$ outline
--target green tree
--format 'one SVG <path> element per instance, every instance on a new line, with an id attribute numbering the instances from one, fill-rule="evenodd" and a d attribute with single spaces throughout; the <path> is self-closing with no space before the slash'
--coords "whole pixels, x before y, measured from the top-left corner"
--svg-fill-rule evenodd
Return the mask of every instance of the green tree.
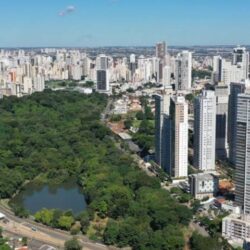
<path id="1" fill-rule="evenodd" d="M 71 227 L 74 222 L 74 218 L 72 216 L 68 216 L 64 215 L 60 217 L 58 223 L 59 227 L 63 229 L 70 230 Z"/>
<path id="2" fill-rule="evenodd" d="M 65 250 L 81 250 L 82 248 L 82 247 L 78 240 L 76 239 L 78 238 L 72 238 L 72 239 L 65 242 L 64 247 Z"/>
<path id="3" fill-rule="evenodd" d="M 53 220 L 53 212 L 54 212 L 53 210 L 43 209 L 42 210 L 37 212 L 34 216 L 36 221 L 40 222 L 46 225 L 51 225 Z"/>
<path id="4" fill-rule="evenodd" d="M 80 219 L 81 229 L 83 233 L 86 233 L 90 224 L 90 221 L 91 219 L 88 212 L 86 211 L 85 211 L 80 215 Z"/>
<path id="5" fill-rule="evenodd" d="M 190 240 L 190 243 L 192 250 L 220 250 L 222 249 L 222 245 L 220 244 L 216 238 L 202 237 L 204 236 L 200 235 L 196 232 L 194 232 Z"/>
<path id="6" fill-rule="evenodd" d="M 28 242 L 28 238 L 27 237 L 23 237 L 22 240 L 22 244 L 25 246 L 27 246 Z"/>
<path id="7" fill-rule="evenodd" d="M 144 113 L 142 111 L 138 111 L 136 114 L 136 119 L 139 120 L 143 120 L 144 118 Z"/>
<path id="8" fill-rule="evenodd" d="M 133 124 L 133 121 L 130 119 L 128 119 L 124 121 L 124 125 L 125 129 L 130 129 Z"/>
<path id="9" fill-rule="evenodd" d="M 113 220 L 110 219 L 104 232 L 104 236 L 103 236 L 105 244 L 110 245 L 115 245 L 117 243 L 117 239 L 119 234 L 119 226 L 117 222 Z"/>

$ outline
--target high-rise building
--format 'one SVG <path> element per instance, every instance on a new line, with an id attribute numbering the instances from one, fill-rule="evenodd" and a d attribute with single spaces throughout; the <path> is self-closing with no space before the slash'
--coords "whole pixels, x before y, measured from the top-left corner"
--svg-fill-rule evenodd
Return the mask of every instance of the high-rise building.
<path id="1" fill-rule="evenodd" d="M 151 61 L 152 65 L 151 63 L 152 67 L 152 74 L 154 78 L 157 81 L 155 82 L 159 82 L 161 78 L 160 75 L 160 59 L 156 57 L 153 57 Z"/>
<path id="2" fill-rule="evenodd" d="M 163 146 L 165 138 L 163 138 L 163 130 L 164 114 L 169 114 L 170 104 L 170 97 L 172 90 L 172 88 L 168 88 L 170 89 L 166 89 L 165 93 L 162 95 L 155 95 L 155 145 L 155 160 L 157 164 L 161 166 L 165 163 L 163 163 L 163 158 L 165 159 Z"/>
<path id="3" fill-rule="evenodd" d="M 244 214 L 250 214 L 250 118 L 249 120 L 250 114 L 250 94 L 239 94 L 237 100 L 237 105 L 236 128 L 236 139 L 235 162 L 236 169 L 235 180 L 236 186 L 235 195 L 235 200 L 236 204 L 242 206 Z"/>
<path id="4" fill-rule="evenodd" d="M 214 56 L 213 59 L 213 66 L 212 79 L 214 84 L 218 84 L 217 83 L 222 81 L 222 60 L 221 56 Z"/>
<path id="5" fill-rule="evenodd" d="M 228 114 L 229 94 L 229 89 L 227 85 L 219 83 L 215 88 L 216 104 L 216 158 L 221 160 L 225 160 L 227 158 L 228 154 L 228 141 L 227 137 L 228 127 Z"/>
<path id="6" fill-rule="evenodd" d="M 163 115 L 162 134 L 162 141 L 161 146 L 162 150 L 161 159 L 161 165 L 165 172 L 169 174 L 171 177 L 173 168 L 172 159 L 173 155 L 172 154 L 172 149 L 173 135 L 172 124 L 173 126 L 172 119 L 170 113 L 170 106 L 169 109 L 168 113 L 164 113 Z"/>
<path id="7" fill-rule="evenodd" d="M 222 59 L 221 77 L 220 81 L 228 85 L 232 82 L 238 82 L 243 81 L 247 79 L 245 75 L 245 74 L 242 64 L 232 64 L 232 62 L 231 61 L 227 61 L 224 59 Z"/>
<path id="8" fill-rule="evenodd" d="M 239 47 L 234 48 L 233 53 L 233 64 L 236 65 L 242 69 L 242 80 L 244 80 L 249 78 L 249 52 L 247 52 L 245 47 L 241 47 L 237 46 Z"/>
<path id="9" fill-rule="evenodd" d="M 171 84 L 171 70 L 170 66 L 166 66 L 168 65 L 164 66 L 163 71 L 163 80 L 162 80 L 164 88 L 170 86 Z"/>
<path id="10" fill-rule="evenodd" d="M 238 82 L 243 81 L 249 78 L 249 54 L 244 47 L 238 47 L 233 49 L 233 60 L 229 61 L 220 57 L 221 56 L 214 56 L 213 61 L 213 70 L 212 77 L 214 84 L 217 84 L 218 82 L 222 82 L 227 85 L 228 85 L 232 82 Z"/>
<path id="11" fill-rule="evenodd" d="M 216 100 L 215 96 L 214 91 L 207 90 L 203 90 L 201 95 L 195 99 L 194 120 L 195 124 L 194 125 L 194 166 L 199 169 L 205 171 L 211 171 L 215 170 L 215 146 L 216 124 Z"/>
<path id="12" fill-rule="evenodd" d="M 156 46 L 156 54 L 155 52 L 156 57 L 160 58 L 161 60 L 165 60 L 166 51 L 167 51 L 166 47 L 166 43 L 163 41 L 164 42 L 157 43 Z"/>
<path id="13" fill-rule="evenodd" d="M 136 67 L 136 58 L 135 54 L 131 54 L 130 57 L 129 68 L 131 73 L 131 77 L 133 80 L 134 73 L 135 75 Z"/>
<path id="14" fill-rule="evenodd" d="M 98 70 L 96 71 L 97 73 L 97 91 L 100 92 L 109 92 L 110 89 L 109 84 L 109 77 L 108 70 Z"/>
<path id="15" fill-rule="evenodd" d="M 183 51 L 177 55 L 175 68 L 175 72 L 176 90 L 186 90 L 191 89 L 192 83 L 192 53 L 188 51 Z"/>
<path id="16" fill-rule="evenodd" d="M 108 58 L 106 55 L 102 54 L 96 58 L 96 71 L 97 87 L 97 91 L 102 92 L 109 92 L 109 75 L 108 62 Z"/>
<path id="17" fill-rule="evenodd" d="M 238 83 L 232 82 L 230 85 L 229 107 L 228 110 L 228 135 L 229 155 L 229 159 L 232 164 L 235 165 L 235 161 L 236 143 L 236 124 L 237 106 L 237 100 L 238 94 L 246 92 L 245 91 L 245 89 L 246 87 L 244 82 L 240 82 Z"/>
<path id="18" fill-rule="evenodd" d="M 167 53 L 167 49 L 166 44 L 165 42 L 161 42 L 156 44 L 156 54 L 155 52 L 156 57 L 160 59 L 159 64 L 159 72 L 158 76 L 160 82 L 161 81 L 163 80 L 163 69 L 166 64 L 166 58 L 165 58 Z"/>
<path id="19" fill-rule="evenodd" d="M 182 177 L 186 177 L 188 174 L 188 104 L 187 104 L 184 96 L 176 96 L 172 97 L 170 107 L 170 116 L 172 121 L 171 130 L 171 162 L 170 171 L 171 175 L 175 178 Z"/>
<path id="20" fill-rule="evenodd" d="M 103 54 L 99 55 L 96 59 L 96 69 L 99 70 L 107 70 L 108 68 L 108 57 L 106 55 Z"/>

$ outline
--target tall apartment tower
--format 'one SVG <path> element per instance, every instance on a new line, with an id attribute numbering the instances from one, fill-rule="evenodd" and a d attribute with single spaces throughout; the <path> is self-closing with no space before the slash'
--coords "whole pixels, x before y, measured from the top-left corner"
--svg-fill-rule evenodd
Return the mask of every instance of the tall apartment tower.
<path id="1" fill-rule="evenodd" d="M 239 94 L 237 100 L 237 107 L 236 130 L 236 146 L 235 157 L 236 175 L 235 179 L 236 185 L 235 200 L 238 205 L 242 206 L 244 214 L 250 214 L 250 94 Z"/>
<path id="2" fill-rule="evenodd" d="M 131 54 L 130 56 L 129 67 L 131 75 L 131 80 L 134 81 L 134 77 L 136 70 L 137 67 L 136 62 L 136 58 L 135 54 Z"/>
<path id="3" fill-rule="evenodd" d="M 108 68 L 108 58 L 105 54 L 101 54 L 97 56 L 96 61 L 96 69 L 99 70 L 107 70 Z"/>
<path id="4" fill-rule="evenodd" d="M 196 98 L 195 102 L 194 117 L 195 124 L 194 125 L 194 166 L 199 169 L 203 171 L 211 171 L 215 170 L 215 147 L 216 125 L 216 99 L 214 91 L 207 90 L 203 90 L 202 94 Z"/>
<path id="5" fill-rule="evenodd" d="M 236 142 L 236 126 L 237 108 L 237 102 L 238 94 L 244 93 L 245 91 L 246 86 L 244 82 L 237 83 L 233 82 L 230 85 L 229 107 L 228 110 L 228 135 L 229 155 L 229 160 L 234 166 L 235 164 Z"/>
<path id="6" fill-rule="evenodd" d="M 247 52 L 245 47 L 241 47 L 237 46 L 239 47 L 234 48 L 233 53 L 233 64 L 238 66 L 242 68 L 242 80 L 248 79 L 249 77 L 249 52 Z"/>
<path id="7" fill-rule="evenodd" d="M 108 70 L 97 70 L 97 91 L 100 92 L 108 92 L 110 91 L 109 82 L 109 74 Z"/>
<path id="8" fill-rule="evenodd" d="M 108 92 L 110 91 L 109 80 L 108 60 L 108 58 L 106 55 L 102 54 L 96 58 L 96 71 L 97 87 L 97 91 L 100 92 Z"/>
<path id="9" fill-rule="evenodd" d="M 164 144 L 163 132 L 163 128 L 164 114 L 167 115 L 169 114 L 170 104 L 170 99 L 172 91 L 172 88 L 168 88 L 170 89 L 166 89 L 164 94 L 160 95 L 158 95 L 158 94 L 154 96 L 155 100 L 155 160 L 158 165 L 162 166 L 163 162 L 164 154 L 163 144 Z"/>
<path id="10" fill-rule="evenodd" d="M 166 65 L 165 67 L 164 65 L 163 72 L 163 82 L 162 80 L 164 88 L 166 88 L 171 85 L 171 67 Z"/>
<path id="11" fill-rule="evenodd" d="M 228 141 L 227 137 L 228 127 L 228 113 L 229 93 L 229 89 L 227 85 L 221 83 L 217 83 L 219 84 L 215 87 L 216 105 L 216 158 L 221 160 L 225 160 L 228 156 Z"/>
<path id="12" fill-rule="evenodd" d="M 159 64 L 159 76 L 158 74 L 159 81 L 162 81 L 163 79 L 163 69 L 166 63 L 165 59 L 167 51 L 166 43 L 165 42 L 161 42 L 156 44 L 155 53 L 156 57 L 160 59 Z"/>
<path id="13" fill-rule="evenodd" d="M 160 58 L 161 60 L 165 60 L 166 52 L 167 51 L 166 47 L 166 43 L 164 41 L 156 44 L 156 49 L 155 47 L 156 51 L 156 57 Z"/>
<path id="14" fill-rule="evenodd" d="M 182 177 L 186 177 L 188 174 L 188 105 L 184 97 L 185 96 L 176 96 L 172 97 L 170 107 L 170 116 L 172 121 L 170 137 L 171 141 L 171 162 L 170 171 L 171 175 L 175 178 Z"/>
<path id="15" fill-rule="evenodd" d="M 214 84 L 219 84 L 217 83 L 222 81 L 222 57 L 220 56 L 214 56 L 213 59 L 213 66 L 212 79 Z"/>
<path id="16" fill-rule="evenodd" d="M 176 86 L 176 90 L 186 90 L 191 89 L 192 81 L 192 53 L 188 51 L 183 51 L 177 55 L 175 69 L 175 76 Z"/>

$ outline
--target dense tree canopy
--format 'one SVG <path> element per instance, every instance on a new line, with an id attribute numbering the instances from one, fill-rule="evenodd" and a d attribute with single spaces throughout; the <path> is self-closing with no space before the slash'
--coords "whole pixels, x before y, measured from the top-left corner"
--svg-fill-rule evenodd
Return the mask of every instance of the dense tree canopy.
<path id="1" fill-rule="evenodd" d="M 83 188 L 88 204 L 87 210 L 77 218 L 73 218 L 70 214 L 57 211 L 44 210 L 37 213 L 35 217 L 37 221 L 68 230 L 72 227 L 75 219 L 79 220 L 82 232 L 87 234 L 97 217 L 105 222 L 103 230 L 95 227 L 96 237 L 108 244 L 113 244 L 121 247 L 130 246 L 134 249 L 169 249 L 183 249 L 184 243 L 183 228 L 187 226 L 192 216 L 191 211 L 185 206 L 179 204 L 176 200 L 172 198 L 169 192 L 160 188 L 159 180 L 148 176 L 140 170 L 129 155 L 117 149 L 109 131 L 104 125 L 99 122 L 101 112 L 105 107 L 107 100 L 105 96 L 97 94 L 87 96 L 72 92 L 57 92 L 48 91 L 19 99 L 13 97 L 4 99 L 0 103 L 0 139 L 1 143 L 0 152 L 0 197 L 5 198 L 10 197 L 26 179 L 32 179 L 41 173 L 46 173 L 48 178 L 54 181 L 62 181 L 71 176 L 77 177 L 79 185 Z M 148 130 L 146 122 L 140 129 Z"/>
<path id="2" fill-rule="evenodd" d="M 47 173 L 50 178 L 66 179 L 70 175 L 75 175 L 80 172 L 84 159 L 84 148 L 88 148 L 90 140 L 97 138 L 102 138 L 108 133 L 106 128 L 102 126 L 98 123 L 101 111 L 105 105 L 106 101 L 106 97 L 96 94 L 89 96 L 84 96 L 77 93 L 69 92 L 56 92 L 48 91 L 44 93 L 37 93 L 31 96 L 19 99 L 14 97 L 10 97 L 0 101 L 0 139 L 1 143 L 0 152 L 0 198 L 9 198 L 20 186 L 26 179 L 32 179 L 40 173 Z"/>

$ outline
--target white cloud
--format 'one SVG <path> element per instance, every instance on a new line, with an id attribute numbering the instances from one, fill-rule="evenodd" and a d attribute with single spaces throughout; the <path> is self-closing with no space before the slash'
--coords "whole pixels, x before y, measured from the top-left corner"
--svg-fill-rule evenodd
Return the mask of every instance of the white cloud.
<path id="1" fill-rule="evenodd" d="M 65 16 L 76 11 L 76 7 L 72 5 L 71 5 L 69 6 L 68 6 L 63 10 L 59 12 L 59 16 Z"/>

